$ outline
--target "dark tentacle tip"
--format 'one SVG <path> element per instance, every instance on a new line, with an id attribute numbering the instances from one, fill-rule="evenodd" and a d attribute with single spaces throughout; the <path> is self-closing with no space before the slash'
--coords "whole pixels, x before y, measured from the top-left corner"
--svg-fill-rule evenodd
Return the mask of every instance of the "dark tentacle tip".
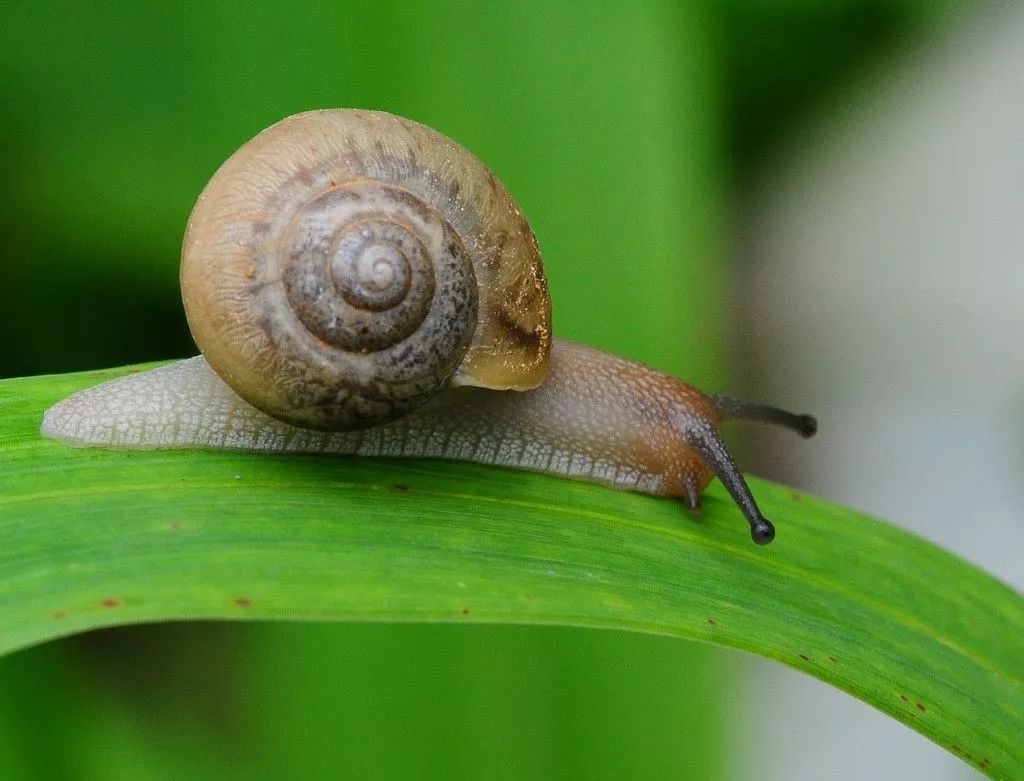
<path id="1" fill-rule="evenodd" d="M 751 524 L 751 535 L 754 542 L 760 545 L 766 545 L 772 542 L 775 537 L 775 526 L 765 518 L 761 518 Z"/>
<path id="2" fill-rule="evenodd" d="M 798 432 L 802 437 L 807 438 L 813 437 L 817 433 L 818 425 L 816 418 L 810 415 L 804 414 L 798 416 L 799 424 Z"/>

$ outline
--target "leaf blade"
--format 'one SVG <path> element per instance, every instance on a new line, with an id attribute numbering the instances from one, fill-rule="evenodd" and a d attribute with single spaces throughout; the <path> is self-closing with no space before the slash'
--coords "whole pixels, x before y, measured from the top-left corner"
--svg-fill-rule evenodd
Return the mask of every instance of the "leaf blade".
<path id="1" fill-rule="evenodd" d="M 560 624 L 656 633 L 710 642 L 773 658 L 847 691 L 922 733 L 995 778 L 1024 773 L 1024 752 L 1016 737 L 1024 733 L 1024 598 L 1001 583 L 924 540 L 853 512 L 763 481 L 753 481 L 758 500 L 779 525 L 779 539 L 769 548 L 754 547 L 724 490 L 711 489 L 700 519 L 690 518 L 677 503 L 554 478 L 462 463 L 215 453 L 73 450 L 42 439 L 36 431 L 44 408 L 64 395 L 129 370 L 0 381 L 0 535 L 0 653 L 98 626 L 173 619 L 431 621 Z"/>

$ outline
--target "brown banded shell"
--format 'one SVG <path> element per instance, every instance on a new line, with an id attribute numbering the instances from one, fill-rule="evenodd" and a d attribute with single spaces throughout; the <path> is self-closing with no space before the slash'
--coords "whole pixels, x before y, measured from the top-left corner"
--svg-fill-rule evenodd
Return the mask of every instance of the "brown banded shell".
<path id="1" fill-rule="evenodd" d="M 238 395 L 276 418 L 307 427 L 344 430 L 375 425 L 398 417 L 419 406 L 449 383 L 513 390 L 535 388 L 545 377 L 550 349 L 550 299 L 535 238 L 514 200 L 482 163 L 457 144 L 427 127 L 382 112 L 326 110 L 295 115 L 269 128 L 239 149 L 216 173 L 199 198 L 190 219 L 183 246 L 181 276 L 184 304 L 193 336 L 211 365 Z"/>

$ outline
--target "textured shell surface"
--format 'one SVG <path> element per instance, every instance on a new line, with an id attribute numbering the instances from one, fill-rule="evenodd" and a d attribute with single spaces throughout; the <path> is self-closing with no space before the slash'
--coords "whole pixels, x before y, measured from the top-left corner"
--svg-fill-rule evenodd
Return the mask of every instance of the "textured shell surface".
<path id="1" fill-rule="evenodd" d="M 546 374 L 551 344 L 550 301 L 536 240 L 514 199 L 480 161 L 453 141 L 424 126 L 380 111 L 322 110 L 292 116 L 260 133 L 225 162 L 201 194 L 190 218 L 183 245 L 181 276 L 183 299 L 193 334 L 208 361 L 237 394 L 274 417 L 307 427 L 340 430 L 370 426 L 408 414 L 448 384 L 522 390 L 538 386 Z"/>

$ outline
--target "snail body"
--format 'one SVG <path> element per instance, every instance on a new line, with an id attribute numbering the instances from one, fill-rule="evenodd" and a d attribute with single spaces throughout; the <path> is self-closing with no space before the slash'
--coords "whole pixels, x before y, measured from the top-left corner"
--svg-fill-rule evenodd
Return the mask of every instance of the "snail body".
<path id="1" fill-rule="evenodd" d="M 86 445 L 101 441 L 120 448 L 209 448 L 275 452 L 336 453 L 372 456 L 453 458 L 562 474 L 627 489 L 668 496 L 685 494 L 687 480 L 699 492 L 711 478 L 711 472 L 691 450 L 677 446 L 687 418 L 697 413 L 717 419 L 717 410 L 703 395 L 676 379 L 594 349 L 555 338 L 550 373 L 538 389 L 517 393 L 467 387 L 452 389 L 404 417 L 376 427 L 344 432 L 327 432 L 295 426 L 276 419 L 246 403 L 224 383 L 201 356 L 98 386 L 79 394 L 48 413 L 43 428 L 71 445 Z M 616 401 L 626 388 L 633 402 L 628 407 Z M 141 398 L 158 400 L 141 411 L 135 402 Z M 675 410 L 668 411 L 662 400 L 674 397 Z M 681 418 L 675 422 L 665 417 L 666 411 Z"/>
<path id="2" fill-rule="evenodd" d="M 84 390 L 47 411 L 41 433 L 70 445 L 133 448 L 194 448 L 452 458 L 551 473 L 660 496 L 681 496 L 695 510 L 706 483 L 719 475 L 748 519 L 755 542 L 771 542 L 775 528 L 762 516 L 717 431 L 728 418 L 762 419 L 811 435 L 816 427 L 813 418 L 710 394 L 645 366 L 552 336 L 550 300 L 535 237 L 516 203 L 484 165 L 452 141 L 421 125 L 380 112 L 333 110 L 295 115 L 261 133 L 226 161 L 203 192 L 190 218 L 183 246 L 181 282 L 190 328 L 204 355 Z"/>

